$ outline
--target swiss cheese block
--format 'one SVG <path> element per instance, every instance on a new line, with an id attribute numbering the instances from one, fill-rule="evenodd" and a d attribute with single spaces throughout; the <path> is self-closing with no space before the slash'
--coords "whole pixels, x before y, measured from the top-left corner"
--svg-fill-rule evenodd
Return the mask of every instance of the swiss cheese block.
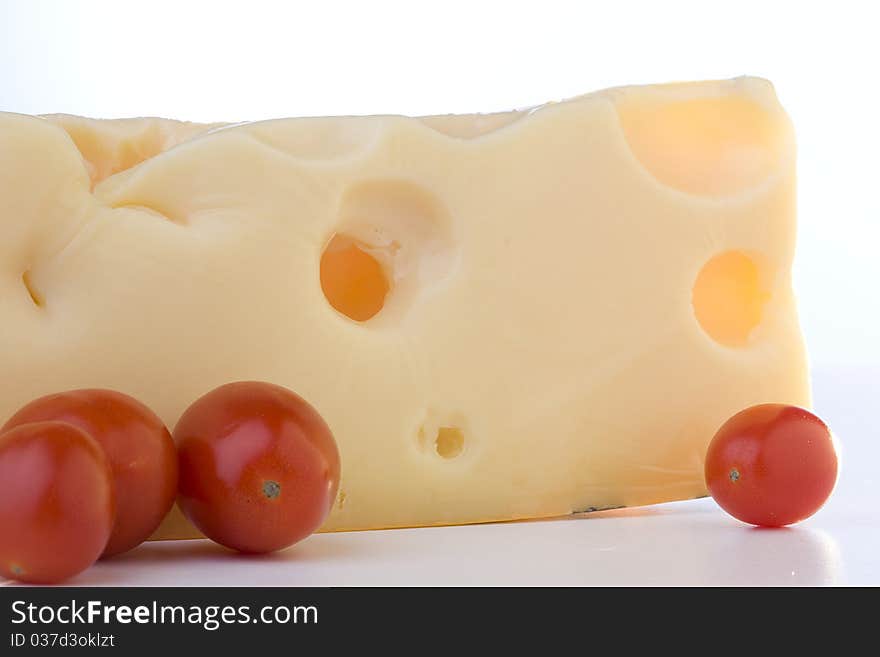
<path id="1" fill-rule="evenodd" d="M 340 493 L 324 530 L 412 526 L 544 517 L 702 496 L 704 449 L 727 416 L 751 404 L 769 401 L 810 405 L 808 374 L 790 278 L 795 241 L 795 154 L 792 128 L 768 81 L 741 78 L 728 81 L 617 88 L 521 112 L 417 118 L 394 116 L 286 119 L 231 125 L 197 125 L 159 119 L 95 120 L 73 117 L 0 114 L 0 418 L 39 395 L 79 387 L 110 387 L 142 399 L 172 427 L 188 404 L 214 387 L 235 380 L 265 380 L 289 387 L 309 400 L 328 421 L 343 456 Z M 196 534 L 175 511 L 156 535 L 165 538 Z"/>

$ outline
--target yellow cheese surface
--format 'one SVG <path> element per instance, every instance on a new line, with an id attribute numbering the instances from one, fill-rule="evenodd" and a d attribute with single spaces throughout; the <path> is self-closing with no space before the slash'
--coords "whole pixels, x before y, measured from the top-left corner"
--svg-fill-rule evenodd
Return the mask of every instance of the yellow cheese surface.
<path id="1" fill-rule="evenodd" d="M 188 404 L 215 386 L 234 380 L 266 380 L 287 386 L 308 399 L 326 419 L 339 442 L 343 481 L 326 530 L 460 523 L 554 516 L 601 508 L 647 504 L 704 495 L 703 458 L 711 435 L 730 414 L 757 402 L 811 403 L 806 362 L 790 280 L 795 237 L 795 175 L 793 130 L 766 80 L 741 78 L 729 81 L 619 88 L 519 112 L 419 118 L 393 116 L 286 119 L 231 125 L 197 125 L 158 119 L 105 120 L 0 113 L 0 420 L 38 395 L 81 387 L 106 387 L 129 393 L 151 406 L 171 428 Z M 158 532 L 160 538 L 195 534 L 175 511 Z"/>

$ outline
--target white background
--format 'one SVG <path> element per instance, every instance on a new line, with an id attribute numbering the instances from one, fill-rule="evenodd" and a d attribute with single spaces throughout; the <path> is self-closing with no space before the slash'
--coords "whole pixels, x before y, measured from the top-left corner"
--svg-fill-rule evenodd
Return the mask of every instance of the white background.
<path id="1" fill-rule="evenodd" d="M 870 463 L 879 456 L 876 406 L 880 403 L 880 160 L 880 51 L 874 2 L 748 2 L 454 2 L 221 2 L 0 0 L 0 110 L 28 113 L 64 112 L 103 117 L 154 115 L 201 121 L 235 121 L 284 116 L 385 113 L 424 114 L 501 110 L 538 104 L 613 85 L 754 75 L 770 78 L 796 126 L 799 144 L 799 242 L 794 274 L 802 321 L 813 366 L 817 409 L 840 435 L 844 472 L 832 502 L 811 521 L 788 533 L 748 534 L 706 502 L 672 505 L 653 511 L 574 523 L 541 523 L 316 537 L 278 558 L 299 568 L 296 582 L 324 584 L 458 582 L 449 572 L 449 556 L 506 545 L 510 562 L 469 557 L 455 573 L 472 583 L 774 583 L 779 572 L 813 572 L 795 583 L 880 583 L 874 554 L 878 549 L 878 482 Z M 162 582 L 179 576 L 167 559 L 151 558 L 176 548 L 149 545 L 122 561 L 93 569 L 81 583 Z M 662 571 L 637 565 L 641 542 L 669 548 Z M 233 582 L 280 571 L 263 561 L 225 573 Z M 741 532 L 712 570 L 712 555 L 730 530 Z M 596 560 L 589 574 L 577 571 L 584 549 Z M 204 566 L 219 557 L 208 545 L 194 561 Z M 805 563 L 787 545 L 810 544 Z M 208 567 L 192 581 L 209 581 L 220 569 Z M 696 554 L 679 549 L 691 532 Z M 302 568 L 310 553 L 319 565 Z M 543 549 L 548 558 L 535 560 L 533 550 Z M 740 551 L 742 561 L 721 566 Z M 446 545 L 443 554 L 430 553 L 438 543 Z M 399 546 L 417 543 L 411 554 Z"/>

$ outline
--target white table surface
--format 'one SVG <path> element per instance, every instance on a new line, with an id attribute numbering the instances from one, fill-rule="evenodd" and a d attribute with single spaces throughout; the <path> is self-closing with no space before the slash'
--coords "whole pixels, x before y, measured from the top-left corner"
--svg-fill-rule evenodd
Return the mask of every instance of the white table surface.
<path id="1" fill-rule="evenodd" d="M 843 445 L 841 475 L 831 500 L 811 519 L 787 529 L 755 529 L 740 523 L 723 513 L 710 498 L 647 507 L 603 512 L 570 519 L 433 528 L 318 534 L 281 553 L 258 557 L 238 555 L 205 540 L 147 543 L 121 557 L 99 563 L 67 584 L 81 586 L 164 586 L 185 585 L 230 586 L 496 585 L 879 585 L 880 577 L 880 527 L 877 430 L 880 372 L 867 368 L 828 368 L 814 373 L 815 408 L 831 425 Z"/>

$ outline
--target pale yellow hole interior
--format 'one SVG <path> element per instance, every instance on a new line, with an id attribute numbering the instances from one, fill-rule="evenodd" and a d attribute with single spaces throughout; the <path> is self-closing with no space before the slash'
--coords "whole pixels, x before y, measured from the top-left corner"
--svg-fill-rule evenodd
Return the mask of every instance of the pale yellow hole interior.
<path id="1" fill-rule="evenodd" d="M 700 325 L 709 336 L 720 344 L 736 347 L 745 345 L 750 335 L 762 320 L 764 307 L 770 296 L 769 292 L 763 287 L 759 268 L 753 259 L 739 251 L 728 251 L 712 257 L 700 270 L 692 290 L 692 304 L 695 315 Z"/>
<path id="2" fill-rule="evenodd" d="M 783 116 L 771 112 L 756 101 L 733 96 L 672 101 L 625 99 L 618 102 L 618 115 L 632 153 L 652 175 L 663 184 L 690 194 L 715 197 L 739 193 L 758 186 L 779 168 L 786 149 L 787 131 Z"/>
<path id="3" fill-rule="evenodd" d="M 369 252 L 370 246 L 343 234 L 336 234 L 329 242 L 322 255 L 320 263 L 320 280 L 323 293 L 331 306 L 344 315 L 355 321 L 362 322 L 369 320 L 383 309 L 390 287 L 388 278 L 381 263 Z"/>
<path id="4" fill-rule="evenodd" d="M 455 427 L 440 427 L 435 440 L 435 448 L 438 455 L 445 459 L 449 459 L 454 458 L 461 454 L 464 448 L 464 436 L 461 430 Z"/>

